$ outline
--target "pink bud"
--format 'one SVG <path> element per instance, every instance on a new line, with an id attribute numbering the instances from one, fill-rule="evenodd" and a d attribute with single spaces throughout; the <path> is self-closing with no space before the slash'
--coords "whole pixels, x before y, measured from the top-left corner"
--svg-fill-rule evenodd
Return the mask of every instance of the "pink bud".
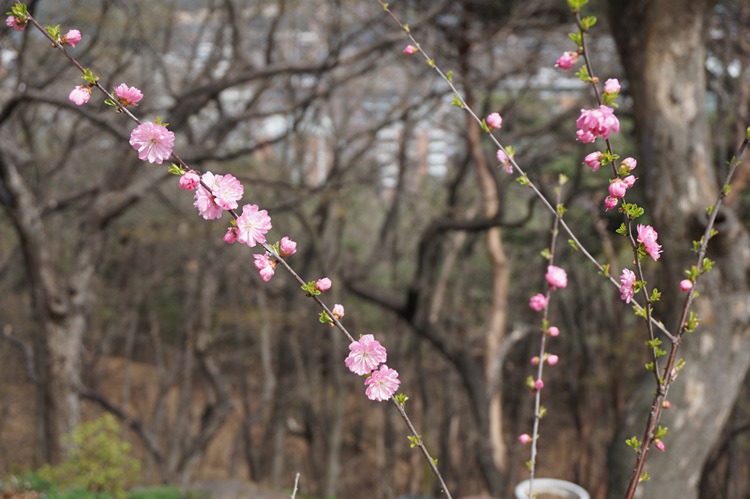
<path id="1" fill-rule="evenodd" d="M 282 258 L 296 253 L 297 243 L 290 239 L 288 236 L 284 236 L 280 242 L 280 255 Z"/>
<path id="2" fill-rule="evenodd" d="M 81 34 L 79 30 L 74 29 L 67 32 L 61 39 L 61 43 L 69 45 L 74 48 L 81 40 Z"/>
<path id="3" fill-rule="evenodd" d="M 407 45 L 402 51 L 408 55 L 411 55 L 417 52 L 418 50 L 417 48 L 411 45 Z"/>
<path id="4" fill-rule="evenodd" d="M 179 188 L 185 190 L 195 190 L 200 184 L 200 177 L 195 170 L 190 170 L 184 174 L 180 177 L 179 184 Z"/>
<path id="5" fill-rule="evenodd" d="M 683 291 L 688 291 L 692 289 L 693 287 L 693 283 L 690 279 L 685 279 L 680 282 L 680 289 Z"/>
<path id="6" fill-rule="evenodd" d="M 539 293 L 531 297 L 529 305 L 532 309 L 536 311 L 540 311 L 544 309 L 547 305 L 548 301 L 546 297 L 540 293 Z"/>
<path id="7" fill-rule="evenodd" d="M 510 159 L 505 150 L 499 149 L 496 155 L 498 160 L 504 168 L 505 171 L 510 174 L 513 173 L 513 167 L 510 161 Z"/>
<path id="8" fill-rule="evenodd" d="M 567 70 L 571 69 L 576 63 L 579 56 L 577 52 L 564 52 L 557 60 L 555 66 L 561 68 L 559 69 Z"/>
<path id="9" fill-rule="evenodd" d="M 490 129 L 500 129 L 502 125 L 503 120 L 499 113 L 494 112 L 487 116 L 486 122 Z"/>
<path id="10" fill-rule="evenodd" d="M 628 187 L 626 183 L 620 178 L 615 178 L 609 185 L 608 191 L 611 197 L 616 198 L 620 198 L 624 197 Z"/>
<path id="11" fill-rule="evenodd" d="M 662 408 L 665 409 L 670 409 L 671 407 L 671 402 L 666 400 L 662 402 Z"/>
<path id="12" fill-rule="evenodd" d="M 559 336 L 560 333 L 558 327 L 554 326 L 550 326 L 552 327 L 549 327 L 548 331 L 551 337 L 555 337 Z"/>
<path id="13" fill-rule="evenodd" d="M 70 101 L 79 106 L 87 103 L 90 98 L 91 94 L 91 87 L 87 85 L 79 85 L 74 88 L 70 93 L 68 97 Z"/>
<path id="14" fill-rule="evenodd" d="M 339 304 L 335 304 L 333 309 L 332 310 L 333 317 L 337 319 L 337 320 L 342 318 L 345 314 L 344 308 L 343 305 Z"/>
<path id="15" fill-rule="evenodd" d="M 654 444 L 656 448 L 663 452 L 666 450 L 666 446 L 665 446 L 664 442 L 657 438 L 658 439 L 654 439 Z"/>
<path id="16" fill-rule="evenodd" d="M 603 155 L 601 152 L 597 151 L 591 153 L 586 156 L 582 164 L 584 164 L 592 169 L 592 171 L 597 171 L 601 166 L 601 162 Z"/>
<path id="17" fill-rule="evenodd" d="M 627 166 L 630 171 L 634 170 L 635 169 L 637 165 L 637 161 L 633 158 L 632 157 L 628 157 L 621 161 L 621 166 L 623 165 Z"/>
<path id="18" fill-rule="evenodd" d="M 317 280 L 315 284 L 315 289 L 322 292 L 327 290 L 331 288 L 332 283 L 330 279 L 328 277 Z"/>
<path id="19" fill-rule="evenodd" d="M 546 358 L 548 365 L 552 366 L 556 365 L 559 361 L 559 357 L 557 355 L 551 354 Z"/>
<path id="20" fill-rule="evenodd" d="M 605 83 L 603 89 L 605 93 L 610 94 L 619 92 L 621 88 L 619 81 L 616 79 L 608 79 Z"/>
<path id="21" fill-rule="evenodd" d="M 226 233 L 223 238 L 223 239 L 226 243 L 231 244 L 235 243 L 237 240 L 237 230 L 235 227 L 231 227 L 229 228 L 228 228 Z"/>
<path id="22" fill-rule="evenodd" d="M 536 390 L 540 390 L 544 387 L 544 383 L 542 379 L 537 379 L 534 384 L 534 386 Z"/>
<path id="23" fill-rule="evenodd" d="M 559 267 L 553 265 L 549 265 L 545 277 L 549 284 L 551 289 L 564 288 L 567 286 L 567 275 L 565 270 Z"/>
<path id="24" fill-rule="evenodd" d="M 607 196 L 604 201 L 605 209 L 608 211 L 615 208 L 616 207 L 618 203 L 618 199 L 614 197 L 610 196 Z"/>
<path id="25" fill-rule="evenodd" d="M 539 356 L 535 356 L 533 357 L 532 357 L 530 362 L 531 362 L 532 365 L 539 365 L 540 361 L 540 357 Z"/>
<path id="26" fill-rule="evenodd" d="M 524 433 L 518 437 L 518 440 L 524 445 L 529 443 L 532 441 L 532 437 L 529 435 Z"/>

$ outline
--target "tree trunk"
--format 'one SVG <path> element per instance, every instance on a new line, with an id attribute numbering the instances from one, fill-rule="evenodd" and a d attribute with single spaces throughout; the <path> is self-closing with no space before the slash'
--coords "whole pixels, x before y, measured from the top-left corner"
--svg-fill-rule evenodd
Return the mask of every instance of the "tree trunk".
<path id="1" fill-rule="evenodd" d="M 663 301 L 657 304 L 656 314 L 671 331 L 676 331 L 678 311 L 684 297 L 677 285 L 687 268 L 696 262 L 691 243 L 701 237 L 706 222 L 705 209 L 716 198 L 717 186 L 712 160 L 706 107 L 705 52 L 706 24 L 714 0 L 660 0 L 648 2 L 611 0 L 609 12 L 613 30 L 634 101 L 634 113 L 640 150 L 639 167 L 641 181 L 645 184 L 649 206 L 647 213 L 659 235 L 664 250 L 657 287 L 663 292 Z M 709 257 L 717 261 L 716 267 L 699 281 L 698 290 L 701 295 L 694 306 L 702 321 L 697 332 L 685 338 L 679 356 L 687 361 L 686 367 L 668 395 L 673 407 L 661 420 L 671 430 L 665 439 L 666 455 L 651 455 L 646 469 L 652 479 L 638 488 L 644 497 L 697 497 L 702 467 L 733 405 L 750 363 L 748 356 L 739 354 L 750 347 L 746 302 L 749 297 L 746 273 L 750 251 L 750 239 L 736 216 L 726 210 L 720 214 L 717 236 L 709 244 Z M 634 434 L 641 440 L 654 388 L 653 377 L 644 375 L 644 383 L 638 387 L 610 452 L 610 497 L 622 497 L 634 464 L 634 453 L 622 442 Z"/>

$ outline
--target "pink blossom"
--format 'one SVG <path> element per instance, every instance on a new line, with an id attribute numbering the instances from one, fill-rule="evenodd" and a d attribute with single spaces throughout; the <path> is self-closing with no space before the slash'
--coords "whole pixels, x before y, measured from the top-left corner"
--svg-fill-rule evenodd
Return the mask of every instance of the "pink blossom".
<path id="1" fill-rule="evenodd" d="M 129 105 L 137 106 L 137 103 L 143 98 L 143 94 L 138 88 L 134 87 L 130 87 L 123 83 L 114 88 L 114 92 L 115 96 L 119 99 L 120 103 L 123 107 L 127 107 Z"/>
<path id="2" fill-rule="evenodd" d="M 621 295 L 621 299 L 628 303 L 629 303 L 634 296 L 634 289 L 636 278 L 635 273 L 628 269 L 624 269 L 620 277 L 621 284 L 620 289 Z"/>
<path id="3" fill-rule="evenodd" d="M 607 211 L 613 209 L 617 206 L 618 202 L 617 198 L 611 196 L 607 196 L 604 201 L 605 209 Z"/>
<path id="4" fill-rule="evenodd" d="M 139 153 L 139 160 L 160 164 L 171 156 L 174 144 L 175 137 L 173 132 L 169 131 L 165 126 L 152 122 L 147 122 L 138 126 L 131 132 L 130 143 Z"/>
<path id="5" fill-rule="evenodd" d="M 532 441 L 532 437 L 529 435 L 525 433 L 519 436 L 518 439 L 521 443 L 525 445 L 531 442 Z"/>
<path id="6" fill-rule="evenodd" d="M 632 187 L 634 187 L 633 186 L 637 179 L 633 175 L 629 175 L 622 179 L 628 189 Z"/>
<path id="7" fill-rule="evenodd" d="M 603 155 L 601 152 L 597 151 L 589 154 L 585 157 L 583 164 L 591 168 L 594 172 L 598 170 L 601 166 L 601 162 Z"/>
<path id="8" fill-rule="evenodd" d="M 544 383 L 542 379 L 537 379 L 534 383 L 534 387 L 536 390 L 540 390 L 544 387 Z"/>
<path id="9" fill-rule="evenodd" d="M 533 365 L 539 365 L 540 361 L 540 357 L 539 356 L 535 356 L 531 358 L 530 363 Z"/>
<path id="10" fill-rule="evenodd" d="M 574 67 L 577 61 L 579 54 L 576 52 L 565 52 L 556 60 L 555 66 L 559 68 L 564 70 L 568 70 Z"/>
<path id="11" fill-rule="evenodd" d="M 537 311 L 541 311 L 548 305 L 548 300 L 543 294 L 539 293 L 531 297 L 529 305 L 533 310 Z"/>
<path id="12" fill-rule="evenodd" d="M 581 109 L 581 116 L 576 120 L 576 125 L 579 129 L 577 132 L 578 139 L 584 143 L 592 143 L 598 136 L 604 139 L 608 139 L 611 134 L 619 132 L 619 122 L 617 118 L 614 114 L 614 110 L 608 106 L 602 105 L 598 108 L 589 110 Z"/>
<path id="13" fill-rule="evenodd" d="M 550 326 L 552 327 L 549 327 L 548 331 L 551 337 L 555 337 L 559 336 L 560 332 L 559 333 L 559 328 L 555 326 Z"/>
<path id="14" fill-rule="evenodd" d="M 266 243 L 265 234 L 272 228 L 271 219 L 266 210 L 259 210 L 258 205 L 244 205 L 242 213 L 236 220 L 238 231 L 238 241 L 253 248 L 257 243 Z"/>
<path id="15" fill-rule="evenodd" d="M 637 161 L 633 158 L 632 157 L 628 157 L 624 159 L 623 159 L 621 163 L 620 164 L 628 167 L 629 171 L 631 171 L 635 169 L 637 165 Z"/>
<path id="16" fill-rule="evenodd" d="M 506 172 L 509 174 L 513 173 L 513 167 L 509 157 L 505 150 L 499 149 L 497 152 L 497 158 L 500 162 Z"/>
<path id="17" fill-rule="evenodd" d="M 407 45 L 402 51 L 408 55 L 411 55 L 417 52 L 418 49 L 415 47 L 411 45 Z"/>
<path id="18" fill-rule="evenodd" d="M 548 364 L 548 365 L 552 366 L 556 365 L 559 361 L 559 356 L 554 354 L 549 354 L 551 355 L 548 355 L 546 360 Z"/>
<path id="19" fill-rule="evenodd" d="M 657 449 L 663 452 L 666 450 L 666 446 L 665 446 L 664 442 L 657 438 L 655 439 L 654 440 L 654 444 Z"/>
<path id="20" fill-rule="evenodd" d="M 74 88 L 70 93 L 68 97 L 70 101 L 79 106 L 85 104 L 89 101 L 92 91 L 91 87 L 87 85 L 79 85 Z"/>
<path id="21" fill-rule="evenodd" d="M 386 362 L 387 358 L 387 350 L 376 340 L 372 334 L 365 334 L 357 341 L 349 344 L 350 353 L 345 360 L 345 365 L 354 373 L 360 375 L 368 374 L 375 370 L 379 364 Z"/>
<path id="22" fill-rule="evenodd" d="M 397 371 L 389 368 L 384 363 L 377 371 L 373 371 L 372 375 L 365 380 L 366 390 L 366 394 L 369 399 L 376 401 L 384 401 L 390 399 L 392 395 L 396 392 L 400 384 Z"/>
<path id="23" fill-rule="evenodd" d="M 208 188 L 208 189 L 202 185 L 197 185 L 194 206 L 198 209 L 200 214 L 207 220 L 221 218 L 223 210 L 236 209 L 238 206 L 238 201 L 242 196 L 244 188 L 240 182 L 232 174 L 222 175 L 215 175 L 211 172 L 207 172 L 200 177 L 202 181 Z"/>
<path id="24" fill-rule="evenodd" d="M 661 245 L 657 244 L 658 233 L 650 226 L 639 224 L 637 228 L 638 235 L 637 240 L 644 245 L 644 249 L 656 262 L 660 257 L 661 249 Z"/>
<path id="25" fill-rule="evenodd" d="M 234 244 L 237 240 L 238 234 L 237 236 L 237 231 L 236 227 L 229 227 L 223 238 L 224 241 L 229 244 Z"/>
<path id="26" fill-rule="evenodd" d="M 292 255 L 296 252 L 297 243 L 289 238 L 288 236 L 283 236 L 279 244 L 280 252 L 280 256 L 283 258 Z"/>
<path id="27" fill-rule="evenodd" d="M 619 81 L 616 79 L 608 79 L 605 83 L 603 89 L 604 93 L 611 94 L 619 92 L 621 88 Z"/>
<path id="28" fill-rule="evenodd" d="M 559 288 L 565 288 L 567 285 L 567 278 L 566 271 L 559 267 L 553 265 L 549 265 L 545 277 L 549 284 L 552 290 Z"/>
<path id="29" fill-rule="evenodd" d="M 339 304 L 335 304 L 332 310 L 333 317 L 338 320 L 339 320 L 344 317 L 345 313 L 345 311 L 343 305 Z"/>
<path id="30" fill-rule="evenodd" d="M 690 279 L 685 279 L 680 282 L 680 287 L 681 291 L 688 291 L 692 289 L 693 287 L 693 283 Z"/>
<path id="31" fill-rule="evenodd" d="M 502 125 L 503 120 L 499 113 L 494 112 L 487 116 L 486 122 L 490 129 L 500 129 Z"/>
<path id="32" fill-rule="evenodd" d="M 189 170 L 180 177 L 179 182 L 179 188 L 185 190 L 195 190 L 200 184 L 200 177 L 195 170 Z"/>
<path id="33" fill-rule="evenodd" d="M 611 197 L 616 198 L 623 198 L 627 190 L 628 186 L 621 178 L 616 178 L 609 184 L 608 191 Z"/>
<path id="34" fill-rule="evenodd" d="M 62 38 L 60 42 L 61 44 L 65 44 L 70 45 L 73 49 L 81 40 L 82 36 L 79 30 L 74 29 L 68 31 Z"/>
<path id="35" fill-rule="evenodd" d="M 14 16 L 12 14 L 5 19 L 6 26 L 11 27 L 18 31 L 23 31 L 27 24 L 27 22 L 25 19 L 21 20 Z"/>
<path id="36" fill-rule="evenodd" d="M 275 271 L 275 267 L 277 263 L 274 259 L 269 258 L 268 254 L 254 254 L 254 265 L 258 270 L 260 275 L 264 282 L 268 282 L 273 276 Z"/>
<path id="37" fill-rule="evenodd" d="M 322 292 L 326 291 L 331 288 L 332 283 L 330 279 L 326 277 L 316 281 L 315 285 L 315 289 Z"/>

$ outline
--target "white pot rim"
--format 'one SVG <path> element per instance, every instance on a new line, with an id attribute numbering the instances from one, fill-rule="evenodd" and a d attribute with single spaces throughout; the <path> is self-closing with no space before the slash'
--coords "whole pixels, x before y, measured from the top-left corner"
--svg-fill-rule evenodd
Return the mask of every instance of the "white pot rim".
<path id="1" fill-rule="evenodd" d="M 533 492 L 537 494 L 542 493 L 549 493 L 558 494 L 569 499 L 590 499 L 590 494 L 580 486 L 574 483 L 559 479 L 543 478 L 535 478 L 533 481 Z M 529 480 L 527 479 L 520 483 L 515 488 L 515 494 L 517 499 L 528 499 L 529 495 Z"/>

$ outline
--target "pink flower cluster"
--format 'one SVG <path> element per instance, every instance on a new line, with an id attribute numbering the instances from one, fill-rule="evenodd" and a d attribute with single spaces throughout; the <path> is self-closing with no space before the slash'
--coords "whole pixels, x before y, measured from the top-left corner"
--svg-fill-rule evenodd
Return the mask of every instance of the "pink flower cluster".
<path id="1" fill-rule="evenodd" d="M 345 361 L 346 366 L 354 373 L 360 375 L 371 375 L 365 380 L 366 390 L 366 395 L 370 400 L 383 401 L 388 400 L 396 391 L 400 384 L 397 371 L 386 366 L 387 354 L 386 349 L 376 340 L 372 334 L 365 334 L 359 340 L 348 345 L 350 352 Z"/>
<path id="2" fill-rule="evenodd" d="M 633 186 L 636 180 L 636 178 L 632 175 L 628 175 L 627 177 L 623 178 L 618 177 L 611 181 L 608 189 L 609 195 L 604 202 L 606 210 L 610 210 L 617 206 L 618 200 L 624 197 L 627 190 Z"/>
<path id="3" fill-rule="evenodd" d="M 136 106 L 139 101 L 142 100 L 143 96 L 142 92 L 138 88 L 134 87 L 130 87 L 123 83 L 114 88 L 114 94 L 120 102 L 123 107 L 130 105 Z"/>
<path id="4" fill-rule="evenodd" d="M 555 290 L 558 288 L 565 288 L 567 285 L 567 275 L 565 270 L 559 267 L 553 265 L 549 265 L 545 277 L 550 287 L 550 290 Z"/>
<path id="5" fill-rule="evenodd" d="M 620 285 L 621 299 L 628 303 L 629 303 L 634 296 L 634 288 L 636 280 L 636 277 L 634 272 L 628 269 L 624 269 L 620 277 L 621 287 Z"/>
<path id="6" fill-rule="evenodd" d="M 224 175 L 216 175 L 211 172 L 206 172 L 201 177 L 201 181 L 195 186 L 194 205 L 198 210 L 200 215 L 207 220 L 219 219 L 225 210 L 236 209 L 245 189 L 237 178 L 230 174 Z M 239 230 L 237 234 L 239 240 L 244 243 L 249 227 L 246 222 L 241 228 L 239 218 L 236 224 Z M 247 222 L 250 216 L 250 211 L 243 220 Z M 194 185 L 192 180 L 187 180 L 186 184 Z M 245 236 L 241 236 L 244 228 Z M 243 207 L 244 216 L 246 207 Z M 252 243 L 251 247 L 256 245 Z"/>
<path id="7" fill-rule="evenodd" d="M 168 130 L 165 126 L 152 122 L 146 122 L 135 128 L 131 133 L 130 140 L 130 144 L 138 151 L 140 160 L 160 164 L 171 156 L 174 145 L 175 138 L 174 133 Z"/>
<path id="8" fill-rule="evenodd" d="M 651 226 L 639 224 L 637 227 L 637 232 L 638 234 L 637 241 L 643 244 L 644 251 L 651 256 L 654 261 L 658 260 L 662 251 L 661 246 L 657 242 L 658 234 Z"/>
<path id="9" fill-rule="evenodd" d="M 13 15 L 11 15 L 6 18 L 6 26 L 10 27 L 18 31 L 23 31 L 27 24 L 27 19 L 20 19 Z"/>
<path id="10" fill-rule="evenodd" d="M 608 139 L 612 133 L 619 133 L 619 121 L 615 115 L 613 109 L 602 104 L 599 108 L 588 110 L 583 109 L 580 116 L 575 123 L 579 130 L 576 133 L 579 140 L 583 143 L 590 143 L 595 141 L 597 137 Z"/>

